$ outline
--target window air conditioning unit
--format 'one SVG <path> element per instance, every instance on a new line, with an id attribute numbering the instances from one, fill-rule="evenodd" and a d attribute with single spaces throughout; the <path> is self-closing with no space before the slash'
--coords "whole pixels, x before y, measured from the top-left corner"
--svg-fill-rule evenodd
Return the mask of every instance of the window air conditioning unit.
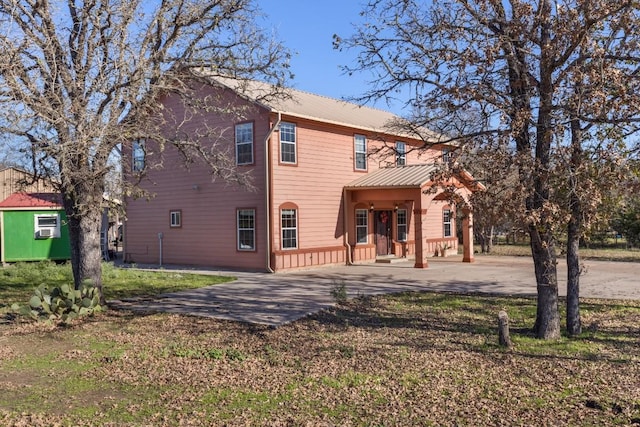
<path id="1" fill-rule="evenodd" d="M 39 237 L 42 238 L 47 238 L 52 237 L 53 233 L 53 230 L 51 229 L 40 229 L 38 233 Z"/>

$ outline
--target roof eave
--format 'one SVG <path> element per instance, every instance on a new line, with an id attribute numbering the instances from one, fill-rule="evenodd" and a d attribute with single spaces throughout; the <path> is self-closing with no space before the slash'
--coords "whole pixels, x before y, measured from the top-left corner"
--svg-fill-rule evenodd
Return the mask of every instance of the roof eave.
<path id="1" fill-rule="evenodd" d="M 4 207 L 0 206 L 0 211 L 34 211 L 39 210 L 37 211 L 56 210 L 60 210 L 64 209 L 63 206 L 33 206 L 27 207 L 29 206 L 21 207 Z"/>
<path id="2" fill-rule="evenodd" d="M 424 185 L 396 185 L 398 186 L 390 185 L 385 186 L 345 186 L 344 188 L 351 191 L 356 190 L 381 190 L 412 189 L 421 189 Z"/>

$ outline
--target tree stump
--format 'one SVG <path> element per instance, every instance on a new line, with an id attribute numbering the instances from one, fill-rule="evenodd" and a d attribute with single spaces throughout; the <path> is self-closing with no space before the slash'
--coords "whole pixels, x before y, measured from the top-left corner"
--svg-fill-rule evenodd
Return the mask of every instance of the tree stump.
<path id="1" fill-rule="evenodd" d="M 510 338 L 509 327 L 509 321 L 507 313 L 504 311 L 500 311 L 498 315 L 498 324 L 499 340 L 499 344 L 504 347 L 511 347 L 512 345 Z"/>

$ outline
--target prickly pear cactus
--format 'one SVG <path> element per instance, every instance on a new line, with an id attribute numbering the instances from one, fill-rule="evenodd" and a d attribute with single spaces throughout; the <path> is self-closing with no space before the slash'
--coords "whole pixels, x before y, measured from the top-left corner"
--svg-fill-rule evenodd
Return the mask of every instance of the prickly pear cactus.
<path id="1" fill-rule="evenodd" d="M 91 315 L 102 310 L 97 289 L 88 282 L 84 282 L 78 291 L 73 287 L 66 284 L 49 289 L 47 285 L 41 285 L 34 290 L 34 294 L 26 305 L 13 304 L 12 308 L 15 313 L 25 316 L 38 321 L 42 320 L 66 322 L 78 317 L 83 316 Z"/>

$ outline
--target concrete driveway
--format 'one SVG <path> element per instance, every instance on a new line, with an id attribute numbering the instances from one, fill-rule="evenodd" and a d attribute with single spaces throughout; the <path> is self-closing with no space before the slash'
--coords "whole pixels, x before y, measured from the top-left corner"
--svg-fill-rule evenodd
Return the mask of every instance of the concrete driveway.
<path id="1" fill-rule="evenodd" d="M 462 263 L 459 257 L 429 259 L 429 269 L 415 269 L 412 262 L 331 267 L 276 274 L 239 272 L 223 270 L 202 270 L 188 269 L 175 266 L 164 266 L 164 269 L 215 275 L 231 275 L 237 277 L 236 281 L 204 288 L 161 295 L 152 299 L 137 299 L 110 302 L 110 307 L 138 312 L 165 312 L 217 318 L 236 321 L 277 326 L 287 323 L 336 304 L 330 292 L 337 286 L 344 284 L 349 297 L 411 291 L 430 291 L 497 294 L 502 295 L 535 295 L 536 291 L 532 260 L 527 257 L 477 257 L 475 263 Z M 596 261 L 584 261 L 584 274 L 581 277 L 581 297 L 613 299 L 640 299 L 640 263 L 631 263 Z M 566 296 L 566 263 L 560 261 L 559 267 L 560 294 Z"/>

